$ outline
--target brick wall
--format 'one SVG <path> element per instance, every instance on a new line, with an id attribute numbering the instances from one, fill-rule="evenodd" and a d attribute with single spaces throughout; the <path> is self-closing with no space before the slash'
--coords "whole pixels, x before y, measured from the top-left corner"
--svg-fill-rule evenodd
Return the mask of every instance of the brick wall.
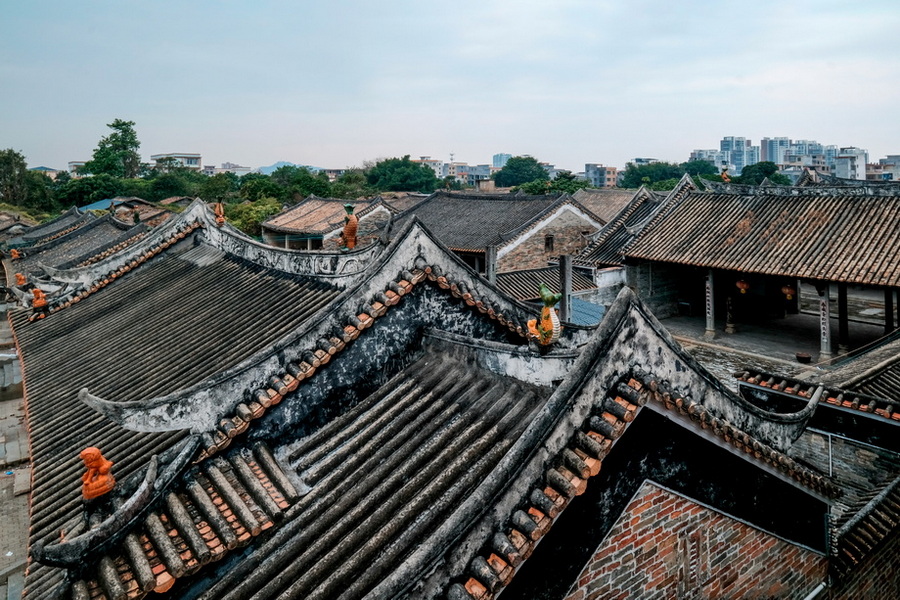
<path id="1" fill-rule="evenodd" d="M 661 599 L 688 598 L 692 599 L 803 598 L 825 579 L 828 559 L 811 551 L 784 541 L 652 484 L 645 482 L 581 573 L 566 600 L 589 600 L 605 598 Z"/>
<path id="2" fill-rule="evenodd" d="M 568 210 L 564 210 L 544 226 L 524 232 L 522 240 L 514 240 L 509 251 L 498 258 L 498 272 L 546 267 L 549 260 L 555 259 L 561 255 L 577 253 L 587 245 L 586 231 L 589 234 L 597 231 L 595 225 L 590 221 Z M 547 247 L 547 236 L 552 236 L 552 250 Z"/>

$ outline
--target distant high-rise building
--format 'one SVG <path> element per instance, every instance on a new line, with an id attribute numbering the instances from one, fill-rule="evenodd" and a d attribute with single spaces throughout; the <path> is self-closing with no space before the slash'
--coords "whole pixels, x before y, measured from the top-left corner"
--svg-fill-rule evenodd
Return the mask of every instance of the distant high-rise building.
<path id="1" fill-rule="evenodd" d="M 637 157 L 632 160 L 632 162 L 635 166 L 639 166 L 653 164 L 659 162 L 659 160 L 655 158 Z"/>
<path id="2" fill-rule="evenodd" d="M 825 162 L 827 167 L 833 171 L 835 167 L 835 162 L 840 150 L 836 145 L 827 145 L 823 147 L 823 153 L 825 157 Z"/>
<path id="3" fill-rule="evenodd" d="M 841 147 L 838 154 L 835 159 L 834 174 L 838 177 L 846 179 L 853 179 L 866 180 L 866 165 L 868 162 L 868 151 L 855 147 Z"/>
<path id="4" fill-rule="evenodd" d="M 154 166 L 165 165 L 169 167 L 179 167 L 193 170 L 200 171 L 202 167 L 201 163 L 202 159 L 200 153 L 166 153 L 162 154 L 155 154 L 150 157 L 154 162 Z"/>
<path id="5" fill-rule="evenodd" d="M 715 166 L 720 170 L 727 166 L 731 172 L 735 168 L 731 161 L 731 154 L 730 152 L 713 149 L 695 149 L 690 153 L 689 161 L 702 160 L 709 162 Z"/>
<path id="6" fill-rule="evenodd" d="M 595 188 L 610 187 L 615 187 L 617 179 L 617 169 L 614 167 L 607 167 L 598 163 L 587 163 L 585 166 L 584 178 L 590 182 L 591 187 Z"/>
<path id="7" fill-rule="evenodd" d="M 433 170 L 439 179 L 445 177 L 445 163 L 439 159 L 433 159 L 429 156 L 422 156 L 417 160 L 414 159 L 410 161 L 423 164 Z"/>
<path id="8" fill-rule="evenodd" d="M 730 152 L 731 162 L 734 168 L 733 175 L 739 175 L 744 167 L 756 163 L 760 161 L 760 146 L 752 146 L 751 141 L 743 137 L 727 136 L 722 139 L 720 143 L 720 151 L 725 152 Z"/>
<path id="9" fill-rule="evenodd" d="M 503 168 L 512 156 L 511 154 L 501 153 L 493 155 L 492 166 L 496 168 Z"/>
<path id="10" fill-rule="evenodd" d="M 766 138 L 761 139 L 760 146 L 760 161 L 765 161 L 772 162 L 776 164 L 782 164 L 785 153 L 790 150 L 791 140 L 785 137 Z"/>

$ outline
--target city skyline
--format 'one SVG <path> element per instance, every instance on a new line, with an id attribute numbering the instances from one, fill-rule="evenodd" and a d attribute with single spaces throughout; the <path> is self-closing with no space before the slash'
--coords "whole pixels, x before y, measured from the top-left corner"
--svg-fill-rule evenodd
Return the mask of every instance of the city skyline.
<path id="1" fill-rule="evenodd" d="M 258 168 L 281 160 L 330 168 L 360 166 L 363 162 L 407 154 L 490 165 L 493 153 L 528 154 L 562 168 L 580 172 L 588 162 L 620 167 L 638 155 L 682 163 L 695 148 L 716 148 L 722 136 L 743 136 L 757 143 L 764 137 L 783 136 L 868 149 L 871 160 L 900 152 L 900 126 L 890 116 L 900 97 L 894 54 L 900 44 L 892 34 L 900 15 L 888 1 L 857 4 L 822 2 L 731 4 L 703 2 L 685 8 L 650 0 L 621 6 L 611 2 L 464 2 L 438 6 L 401 1 L 384 7 L 354 0 L 333 5 L 267 2 L 251 7 L 234 2 L 198 7 L 168 2 L 131 6 L 106 1 L 79 6 L 58 2 L 8 5 L 0 30 L 0 147 L 22 151 L 31 166 L 65 167 L 69 161 L 87 160 L 115 117 L 135 121 L 143 155 L 174 152 L 200 152 L 206 164 L 234 163 Z"/>

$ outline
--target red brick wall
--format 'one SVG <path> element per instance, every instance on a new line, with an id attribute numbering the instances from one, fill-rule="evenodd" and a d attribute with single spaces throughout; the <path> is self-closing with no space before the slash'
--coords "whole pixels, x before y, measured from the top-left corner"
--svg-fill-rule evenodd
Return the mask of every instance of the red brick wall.
<path id="1" fill-rule="evenodd" d="M 900 535 L 895 535 L 883 546 L 878 548 L 855 568 L 852 573 L 847 574 L 822 596 L 823 600 L 856 600 L 860 599 L 887 600 L 900 599 Z"/>
<path id="2" fill-rule="evenodd" d="M 570 211 L 564 211 L 543 227 L 524 232 L 525 239 L 512 241 L 512 249 L 498 258 L 498 271 L 503 272 L 507 271 L 547 267 L 548 260 L 566 254 L 575 254 L 588 244 L 584 232 L 594 233 L 597 228 L 589 221 Z M 545 250 L 547 235 L 553 235 L 553 250 Z"/>
<path id="3" fill-rule="evenodd" d="M 621 599 L 689 599 L 803 598 L 825 579 L 828 559 L 811 551 L 789 543 L 646 482 L 582 571 L 566 600 Z"/>

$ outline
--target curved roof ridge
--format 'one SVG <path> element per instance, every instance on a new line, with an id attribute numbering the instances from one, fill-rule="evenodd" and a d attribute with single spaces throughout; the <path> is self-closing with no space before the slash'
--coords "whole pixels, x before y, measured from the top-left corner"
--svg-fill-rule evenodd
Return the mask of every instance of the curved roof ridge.
<path id="1" fill-rule="evenodd" d="M 80 397 L 91 407 L 123 427 L 137 431 L 169 431 L 187 429 L 231 437 L 235 428 L 246 429 L 249 413 L 241 407 L 248 397 L 259 399 L 264 408 L 279 401 L 284 394 L 292 391 L 306 378 L 370 326 L 375 318 L 382 316 L 417 284 L 427 280 L 462 300 L 469 306 L 493 319 L 525 339 L 527 318 L 536 314 L 535 309 L 505 295 L 501 290 L 474 273 L 459 259 L 432 237 L 420 222 L 412 220 L 359 281 L 341 293 L 293 332 L 230 368 L 187 388 L 154 398 L 128 402 L 113 402 L 85 393 Z M 236 415 L 237 425 L 227 426 L 228 415 Z M 372 302 L 356 305 L 361 298 L 374 298 Z M 260 388 L 260 381 L 269 383 Z"/>

